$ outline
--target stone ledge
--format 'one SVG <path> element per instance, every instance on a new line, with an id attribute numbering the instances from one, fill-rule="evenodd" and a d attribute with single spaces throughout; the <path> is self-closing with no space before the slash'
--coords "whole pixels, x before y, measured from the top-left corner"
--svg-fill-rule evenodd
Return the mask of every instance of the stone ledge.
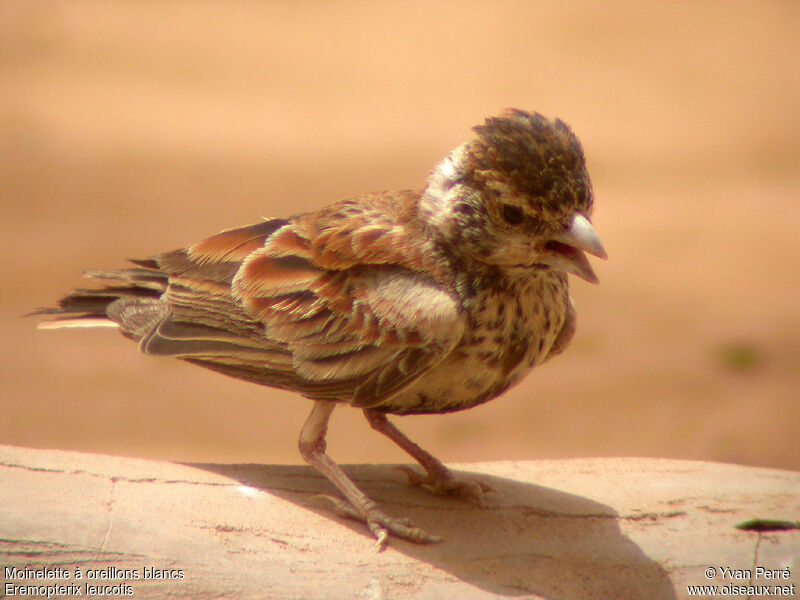
<path id="1" fill-rule="evenodd" d="M 137 598 L 488 598 L 502 596 L 553 599 L 621 598 L 652 599 L 687 597 L 686 585 L 746 585 L 748 581 L 721 578 L 719 569 L 790 568 L 791 579 L 751 581 L 760 585 L 789 585 L 800 581 L 800 530 L 742 531 L 734 525 L 755 518 L 800 522 L 800 473 L 703 462 L 624 458 L 518 461 L 451 465 L 456 470 L 466 472 L 494 487 L 483 509 L 456 498 L 436 497 L 404 485 L 405 476 L 391 465 L 351 465 L 344 468 L 389 514 L 405 516 L 445 541 L 425 547 L 394 538 L 385 552 L 376 553 L 364 526 L 333 516 L 324 500 L 310 500 L 317 493 L 332 493 L 332 486 L 308 466 L 181 464 L 69 452 L 0 446 L 0 567 L 60 567 L 73 573 L 70 580 L 3 579 L 3 584 L 55 584 L 129 585 Z M 77 566 L 83 574 L 94 568 L 113 579 L 73 579 Z M 144 578 L 146 567 L 149 575 L 183 574 L 181 579 Z M 126 569 L 139 579 L 116 578 Z M 718 569 L 715 578 L 705 577 L 707 567 Z"/>

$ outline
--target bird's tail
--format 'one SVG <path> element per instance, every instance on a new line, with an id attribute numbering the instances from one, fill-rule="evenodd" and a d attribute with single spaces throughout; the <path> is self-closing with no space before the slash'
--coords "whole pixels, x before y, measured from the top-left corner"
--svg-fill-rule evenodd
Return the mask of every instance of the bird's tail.
<path id="1" fill-rule="evenodd" d="M 159 269 L 154 260 L 131 260 L 139 267 L 119 270 L 93 270 L 84 272 L 85 277 L 106 282 L 104 286 L 97 289 L 77 289 L 60 299 L 55 307 L 39 308 L 30 315 L 43 315 L 51 318 L 38 324 L 39 329 L 51 329 L 85 327 L 109 327 L 122 328 L 124 334 L 138 340 L 140 330 L 163 312 L 158 309 L 159 299 L 166 289 L 168 281 L 168 275 Z M 132 314 L 141 315 L 140 319 L 131 319 Z M 137 325 L 137 320 L 148 321 Z M 150 318 L 142 319 L 145 315 Z"/>

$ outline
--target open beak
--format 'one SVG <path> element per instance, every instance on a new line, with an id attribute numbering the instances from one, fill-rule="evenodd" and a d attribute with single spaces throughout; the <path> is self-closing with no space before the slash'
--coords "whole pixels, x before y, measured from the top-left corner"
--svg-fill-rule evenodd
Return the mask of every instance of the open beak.
<path id="1" fill-rule="evenodd" d="M 564 231 L 552 236 L 545 245 L 545 253 L 540 261 L 556 269 L 574 274 L 591 283 L 600 283 L 584 253 L 585 252 L 606 260 L 607 255 L 596 231 L 588 219 L 580 213 L 576 213 L 569 227 Z"/>

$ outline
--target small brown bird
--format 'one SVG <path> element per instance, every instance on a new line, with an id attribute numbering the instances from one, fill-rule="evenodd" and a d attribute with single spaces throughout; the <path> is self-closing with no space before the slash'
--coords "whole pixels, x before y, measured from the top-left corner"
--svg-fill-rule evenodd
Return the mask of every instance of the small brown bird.
<path id="1" fill-rule="evenodd" d="M 347 499 L 330 496 L 339 514 L 364 521 L 382 549 L 390 534 L 418 542 L 439 541 L 404 518 L 390 518 L 325 454 L 327 424 L 336 404 L 343 403 L 362 409 L 371 426 L 394 441 L 425 469 L 425 476 L 408 469 L 410 482 L 440 494 L 460 494 L 479 501 L 489 486 L 456 479 L 442 463 L 413 442 L 387 420 L 386 414 L 442 413 L 466 409 L 493 399 L 526 376 L 533 367 L 564 351 L 575 331 L 575 312 L 569 297 L 567 273 L 598 283 L 584 251 L 605 259 L 606 254 L 590 219 L 594 199 L 580 142 L 564 122 L 510 108 L 475 128 L 476 136 L 450 153 L 432 172 L 424 189 L 358 195 L 312 212 L 228 230 L 185 248 L 134 262 L 136 268 L 88 272 L 87 276 L 114 282 L 101 289 L 79 289 L 60 300 L 58 307 L 38 311 L 56 317 L 39 327 L 116 326 L 146 355 L 175 357 L 249 382 L 296 391 L 315 402 L 300 435 L 299 448 L 304 459 L 329 479 Z"/>

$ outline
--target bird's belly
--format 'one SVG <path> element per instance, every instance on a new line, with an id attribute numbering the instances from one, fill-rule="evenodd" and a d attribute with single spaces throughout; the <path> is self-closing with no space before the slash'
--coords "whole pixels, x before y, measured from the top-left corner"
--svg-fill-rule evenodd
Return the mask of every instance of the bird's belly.
<path id="1" fill-rule="evenodd" d="M 463 356 L 457 359 L 446 360 L 379 408 L 395 414 L 416 414 L 449 412 L 467 409 L 492 399 L 522 379 L 533 366 L 517 369 L 506 375 L 496 369 L 488 368 L 485 362 L 479 358 Z"/>

